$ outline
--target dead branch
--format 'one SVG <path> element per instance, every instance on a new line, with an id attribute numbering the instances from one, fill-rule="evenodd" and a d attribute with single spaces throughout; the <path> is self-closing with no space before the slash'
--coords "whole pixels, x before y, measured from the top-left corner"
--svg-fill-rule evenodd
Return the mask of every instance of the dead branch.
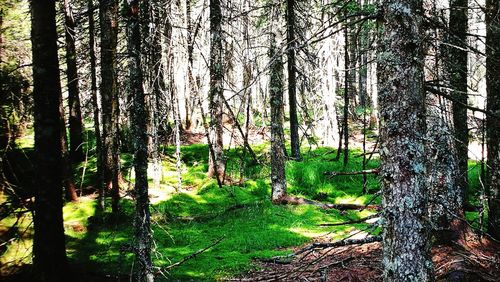
<path id="1" fill-rule="evenodd" d="M 290 263 L 293 258 L 305 252 L 318 249 L 322 249 L 339 247 L 351 245 L 357 245 L 383 241 L 382 240 L 382 237 L 377 235 L 378 236 L 371 236 L 361 239 L 345 239 L 333 242 L 327 243 L 314 243 L 307 246 L 291 254 L 283 256 L 279 256 L 268 259 L 259 259 L 264 262 L 281 264 L 285 264 Z"/>
<path id="2" fill-rule="evenodd" d="M 374 174 L 378 174 L 380 171 L 381 170 L 377 168 L 375 169 L 363 170 L 359 171 L 345 172 L 339 172 L 335 171 L 325 172 L 322 174 L 329 176 L 348 175 L 359 175 Z"/>
<path id="3" fill-rule="evenodd" d="M 319 226 L 325 226 L 323 227 L 331 226 L 335 226 L 346 225 L 351 224 L 362 223 L 368 220 L 375 218 L 379 216 L 379 214 L 378 213 L 360 219 L 348 221 L 335 223 L 327 223 L 319 224 Z"/>
<path id="4" fill-rule="evenodd" d="M 185 262 L 191 259 L 192 259 L 201 253 L 202 253 L 216 245 L 220 243 L 225 237 L 223 236 L 215 241 L 209 245 L 189 255 L 185 257 L 179 261 L 168 266 L 161 270 L 168 270 L 180 265 Z"/>
<path id="5" fill-rule="evenodd" d="M 298 205 L 307 204 L 317 206 L 324 209 L 335 209 L 343 211 L 346 210 L 366 210 L 364 209 L 373 210 L 380 210 L 380 206 L 378 205 L 368 205 L 346 204 L 333 204 L 323 203 L 303 198 L 288 196 L 283 200 L 283 204 L 289 204 Z"/>

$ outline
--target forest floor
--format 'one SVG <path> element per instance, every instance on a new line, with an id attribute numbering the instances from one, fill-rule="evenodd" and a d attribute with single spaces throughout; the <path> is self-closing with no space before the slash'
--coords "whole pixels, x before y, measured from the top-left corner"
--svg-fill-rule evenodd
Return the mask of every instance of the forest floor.
<path id="1" fill-rule="evenodd" d="M 206 178 L 208 150 L 201 133 L 192 133 L 184 136 L 182 149 L 182 191 L 176 192 L 177 178 L 173 146 L 164 146 L 160 186 L 150 188 L 153 233 L 155 239 L 153 258 L 159 280 L 296 280 L 339 281 L 372 281 L 380 279 L 380 243 L 373 243 L 360 246 L 318 250 L 300 256 L 285 264 L 268 263 L 262 260 L 289 254 L 312 242 L 330 242 L 347 238 L 359 238 L 380 234 L 375 210 L 348 210 L 326 209 L 313 205 L 294 205 L 274 206 L 269 200 L 269 147 L 266 141 L 252 147 L 259 159 L 259 163 L 253 163 L 248 154 L 243 154 L 241 147 L 227 150 L 227 175 L 234 181 L 220 189 L 214 180 Z M 64 215 L 68 256 L 71 264 L 80 271 L 80 276 L 96 281 L 116 281 L 129 275 L 133 267 L 133 255 L 130 250 L 133 239 L 133 216 L 132 185 L 124 184 L 120 214 L 112 214 L 109 209 L 100 215 L 96 209 L 95 190 L 92 186 L 95 180 L 95 158 L 91 158 L 74 170 L 81 196 L 78 202 L 65 204 Z M 323 173 L 331 171 L 359 171 L 362 167 L 361 149 L 351 149 L 348 166 L 344 168 L 342 161 L 336 160 L 336 149 L 326 147 L 304 146 L 302 162 L 290 161 L 285 165 L 289 195 L 324 203 L 364 205 L 370 203 L 379 205 L 378 180 L 374 175 L 367 175 L 367 194 L 362 194 L 363 180 L 362 175 L 342 175 L 331 177 Z M 0 220 L 0 270 L 2 275 L 6 275 L 31 262 L 32 222 L 30 213 L 19 213 Z M 479 164 L 471 160 L 469 177 L 471 182 L 470 203 L 479 206 Z M 476 255 L 467 257 L 486 265 L 498 258 L 491 251 L 476 244 L 474 248 L 482 250 Z M 124 179 L 133 180 L 132 156 L 125 153 L 121 156 Z M 442 255 L 450 252 L 438 250 L 435 257 L 439 271 L 444 271 L 452 259 Z M 31 142 L 27 141 L 25 147 L 16 157 L 20 160 L 29 161 L 32 151 Z M 481 227 L 477 212 L 467 212 L 467 218 L 474 228 Z M 367 165 L 368 170 L 379 166 L 376 154 Z M 487 278 L 497 273 L 486 267 L 483 276 Z M 255 130 L 252 141 L 259 142 L 259 131 Z M 343 223 L 362 219 L 368 217 L 372 219 L 350 224 Z M 323 226 L 332 223 L 340 224 L 336 226 Z M 375 145 L 371 141 L 368 152 Z M 183 261 L 195 253 L 193 258 Z M 352 136 L 358 141 L 360 136 Z"/>

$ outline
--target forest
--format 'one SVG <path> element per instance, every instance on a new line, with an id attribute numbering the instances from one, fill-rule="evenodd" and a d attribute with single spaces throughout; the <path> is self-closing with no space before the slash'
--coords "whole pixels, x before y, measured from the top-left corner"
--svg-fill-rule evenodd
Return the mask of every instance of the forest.
<path id="1" fill-rule="evenodd" d="M 0 9 L 0 281 L 388 281 L 500 281 L 500 0 L 29 0 L 1 0 Z"/>

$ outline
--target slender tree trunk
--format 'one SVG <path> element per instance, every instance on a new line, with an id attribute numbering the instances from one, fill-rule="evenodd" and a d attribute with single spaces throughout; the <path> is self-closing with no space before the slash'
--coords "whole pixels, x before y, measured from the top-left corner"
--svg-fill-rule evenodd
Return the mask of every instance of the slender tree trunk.
<path id="1" fill-rule="evenodd" d="M 450 0 L 450 15 L 449 24 L 447 69 L 449 77 L 449 81 L 453 96 L 456 102 L 452 103 L 455 145 L 458 158 L 460 176 L 458 184 L 462 191 L 461 199 L 465 201 L 465 194 L 468 184 L 468 140 L 467 109 L 462 105 L 467 105 L 467 74 L 468 58 L 467 45 L 468 19 L 468 0 Z"/>
<path id="2" fill-rule="evenodd" d="M 288 82 L 289 109 L 290 121 L 290 130 L 291 152 L 291 157 L 297 160 L 301 160 L 300 147 L 299 126 L 298 122 L 296 90 L 297 86 L 296 75 L 297 69 L 295 55 L 296 42 L 295 33 L 295 0 L 287 0 L 286 12 L 287 30 L 287 60 Z"/>
<path id="3" fill-rule="evenodd" d="M 117 65 L 116 57 L 118 22 L 118 4 L 117 0 L 99 0 L 99 18 L 101 30 L 101 86 L 100 84 L 102 124 L 103 128 L 102 133 L 102 151 L 103 173 L 103 181 L 105 189 L 111 190 L 112 196 L 112 208 L 113 212 L 117 212 L 118 208 L 119 194 L 119 176 L 120 172 L 119 155 L 119 136 L 118 132 L 119 114 L 119 108 L 116 67 Z"/>
<path id="4" fill-rule="evenodd" d="M 283 119 L 284 115 L 283 94 L 284 90 L 283 81 L 283 63 L 280 54 L 276 52 L 276 35 L 271 32 L 270 39 L 270 58 L 271 62 L 270 67 L 270 95 L 271 117 L 271 176 L 272 198 L 272 202 L 278 204 L 286 201 L 287 195 L 286 189 L 285 166 L 285 147 L 284 142 Z"/>
<path id="5" fill-rule="evenodd" d="M 65 30 L 65 43 L 67 72 L 68 90 L 69 120 L 69 133 L 70 140 L 69 145 L 69 155 L 72 162 L 80 162 L 84 160 L 83 145 L 83 127 L 80 101 L 76 54 L 75 41 L 75 35 L 76 24 L 73 15 L 70 0 L 64 0 Z"/>
<path id="6" fill-rule="evenodd" d="M 486 49 L 487 59 L 486 63 L 487 69 L 486 77 L 487 83 L 487 110 L 500 116 L 500 48 L 499 44 L 500 40 L 500 0 L 486 0 L 486 16 L 487 32 Z M 490 115 L 486 117 L 486 132 L 487 154 L 487 183 L 489 195 L 489 199 L 488 204 L 489 208 L 488 231 L 495 239 L 500 240 L 500 143 L 500 120 Z"/>
<path id="7" fill-rule="evenodd" d="M 222 40 L 222 29 L 221 25 L 222 19 L 221 5 L 220 0 L 210 0 L 210 81 L 209 100 L 210 122 L 210 137 L 213 149 L 208 152 L 215 154 L 215 156 L 209 158 L 209 165 L 208 176 L 213 177 L 216 173 L 219 179 L 224 180 L 225 163 L 223 153 L 223 128 L 222 124 L 223 112 L 223 103 L 222 99 L 223 91 L 223 63 Z"/>
<path id="8" fill-rule="evenodd" d="M 66 129 L 66 125 L 64 119 L 65 115 L 64 110 L 62 103 L 60 109 L 61 123 L 60 127 L 61 133 L 61 138 L 60 140 L 61 144 L 63 165 L 61 169 L 61 174 L 63 181 L 63 186 L 65 190 L 65 196 L 66 200 L 71 201 L 77 201 L 78 197 L 76 191 L 76 187 L 74 183 L 73 177 L 72 164 L 68 150 Z M 61 100 L 62 102 L 62 95 Z"/>
<path id="9" fill-rule="evenodd" d="M 91 98 L 93 110 L 94 132 L 96 143 L 96 166 L 97 170 L 96 177 L 96 185 L 99 193 L 98 206 L 99 209 L 104 210 L 105 204 L 104 200 L 105 198 L 105 187 L 103 183 L 103 176 L 102 143 L 100 125 L 100 119 L 98 103 L 97 90 L 96 62 L 97 60 L 95 52 L 95 23 L 93 10 L 93 0 L 88 0 L 87 6 L 89 13 L 88 25 L 89 27 L 89 54 L 91 77 Z"/>
<path id="10" fill-rule="evenodd" d="M 147 169 L 148 165 L 148 146 L 147 125 L 145 117 L 147 115 L 146 102 L 143 87 L 143 75 L 141 61 L 141 30 L 139 22 L 139 4 L 137 0 L 127 0 L 127 35 L 129 58 L 130 86 L 130 90 L 133 96 L 132 123 L 134 150 L 135 190 L 136 207 L 135 216 L 135 239 L 136 241 L 135 252 L 137 264 L 136 281 L 153 281 L 154 279 L 151 257 L 151 253 L 152 235 L 150 227 L 150 217 L 148 191 Z"/>
<path id="11" fill-rule="evenodd" d="M 63 121 L 60 114 L 62 104 L 57 47 L 56 16 L 55 1 L 49 0 L 31 1 L 32 27 L 32 38 L 34 95 L 35 160 L 37 188 L 35 194 L 33 261 L 36 279 L 40 281 L 65 281 L 67 265 L 62 210 L 63 201 L 62 196 L 62 180 L 61 173 L 63 165 L 61 139 L 61 125 Z"/>
<path id="12" fill-rule="evenodd" d="M 349 67 L 350 69 L 349 46 L 349 34 L 347 24 L 344 30 L 345 43 L 344 56 L 344 66 L 345 70 L 344 79 L 344 95 L 343 118 L 343 127 L 342 131 L 344 139 L 344 145 L 343 164 L 345 168 L 348 164 L 349 152 L 349 131 L 348 127 L 349 109 L 349 104 L 350 76 L 350 72 Z"/>
<path id="13" fill-rule="evenodd" d="M 429 93 L 427 100 L 429 105 L 427 113 L 427 135 L 426 154 L 428 158 L 427 167 L 427 172 L 429 195 L 431 200 L 429 206 L 429 213 L 434 233 L 438 244 L 451 244 L 459 239 L 464 228 L 462 218 L 464 217 L 462 191 L 458 184 L 460 177 L 452 127 L 447 123 L 443 114 L 446 114 L 439 107 L 438 98 Z"/>
<path id="14" fill-rule="evenodd" d="M 424 143 L 426 130 L 425 121 L 425 99 L 423 69 L 424 58 L 422 49 L 423 31 L 421 27 L 423 19 L 423 0 L 386 0 L 383 4 L 383 32 L 379 46 L 378 76 L 380 117 L 380 131 L 381 179 L 383 195 L 383 275 L 384 281 L 431 281 L 433 276 L 430 257 L 429 229 L 426 222 L 427 208 L 427 198 L 425 167 L 425 154 Z"/>

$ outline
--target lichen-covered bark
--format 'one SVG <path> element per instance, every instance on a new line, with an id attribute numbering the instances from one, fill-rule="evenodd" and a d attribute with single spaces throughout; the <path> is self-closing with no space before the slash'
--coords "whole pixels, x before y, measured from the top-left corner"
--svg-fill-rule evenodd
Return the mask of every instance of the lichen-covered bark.
<path id="1" fill-rule="evenodd" d="M 129 64 L 129 80 L 130 90 L 133 98 L 132 111 L 132 126 L 134 153 L 135 187 L 134 191 L 136 204 L 135 215 L 135 238 L 136 244 L 134 249 L 137 263 L 137 269 L 135 275 L 136 281 L 154 281 L 151 257 L 151 253 L 152 235 L 150 227 L 150 217 L 148 191 L 147 169 L 148 165 L 148 143 L 146 115 L 147 115 L 146 102 L 143 87 L 143 75 L 141 61 L 141 30 L 139 22 L 139 5 L 137 0 L 127 0 L 127 33 Z"/>
<path id="2" fill-rule="evenodd" d="M 487 72 L 486 76 L 487 84 L 487 111 L 497 114 L 496 116 L 500 115 L 500 18 L 500 0 L 486 0 L 486 18 L 487 30 L 486 51 L 487 57 L 486 62 Z M 488 231 L 495 239 L 500 240 L 500 119 L 490 115 L 486 117 L 487 157 L 487 183 L 489 190 L 489 218 Z"/>
<path id="3" fill-rule="evenodd" d="M 60 111 L 62 105 L 57 46 L 56 19 L 55 1 L 48 0 L 31 1 L 32 25 L 33 77 L 34 87 L 34 109 L 36 185 L 35 198 L 34 223 L 33 264 L 37 281 L 65 281 L 66 262 L 65 243 L 62 210 L 63 201 L 62 196 L 62 179 L 61 172 L 63 164 L 62 155 L 61 132 L 62 121 Z"/>
<path id="4" fill-rule="evenodd" d="M 215 155 L 209 157 L 209 166 L 208 175 L 211 176 L 217 175 L 220 180 L 224 180 L 225 165 L 223 153 L 223 128 L 222 124 L 223 110 L 223 101 L 222 97 L 223 93 L 223 59 L 222 36 L 222 29 L 221 25 L 222 19 L 221 5 L 220 0 L 210 0 L 210 80 L 209 101 L 210 123 L 210 143 L 213 148 L 209 151 L 210 155 Z"/>
<path id="5" fill-rule="evenodd" d="M 271 62 L 270 65 L 270 94 L 271 118 L 271 173 L 272 203 L 281 203 L 285 201 L 287 196 L 286 188 L 285 167 L 285 149 L 284 142 L 283 119 L 284 115 L 283 94 L 283 64 L 281 56 L 276 50 L 275 34 L 271 33 L 270 38 L 270 49 L 269 54 Z"/>
<path id="6" fill-rule="evenodd" d="M 111 189 L 113 199 L 112 208 L 115 213 L 118 209 L 119 189 L 119 144 L 118 139 L 119 107 L 117 81 L 117 75 L 116 71 L 117 67 L 116 53 L 117 43 L 118 21 L 118 4 L 117 0 L 99 0 L 99 18 L 101 30 L 100 36 L 101 72 L 101 79 L 100 92 L 101 96 L 102 132 L 102 147 L 103 181 L 105 189 Z"/>
<path id="7" fill-rule="evenodd" d="M 290 117 L 290 131 L 291 153 L 292 158 L 299 160 L 301 158 L 300 151 L 300 145 L 299 128 L 297 112 L 296 83 L 296 77 L 297 69 L 295 55 L 296 42 L 295 33 L 295 0 L 287 0 L 286 11 L 287 33 L 287 60 L 288 82 L 289 111 Z"/>
<path id="8" fill-rule="evenodd" d="M 68 90 L 69 124 L 69 155 L 72 162 L 84 161 L 83 146 L 83 127 L 80 102 L 78 77 L 76 56 L 75 39 L 75 33 L 76 25 L 71 7 L 70 0 L 64 0 L 65 32 L 65 43 L 67 72 Z"/>
<path id="9" fill-rule="evenodd" d="M 427 198 L 425 168 L 425 98 L 423 86 L 422 17 L 423 7 L 422 0 L 389 0 L 383 2 L 383 32 L 379 46 L 378 61 L 378 75 L 380 118 L 381 181 L 383 194 L 383 276 L 385 281 L 432 281 L 432 263 L 430 259 L 429 232 L 427 217 Z"/>
<path id="10" fill-rule="evenodd" d="M 463 105 L 467 105 L 467 42 L 468 14 L 468 0 L 450 0 L 450 7 L 449 29 L 448 40 L 448 52 L 446 62 L 446 66 L 448 73 L 450 86 L 455 100 L 452 105 L 455 144 L 459 165 L 459 178 L 457 183 L 462 191 L 461 200 L 465 199 L 464 195 L 468 185 L 468 177 L 467 179 L 468 166 L 467 162 L 468 158 L 468 141 L 467 110 Z"/>
<path id="11" fill-rule="evenodd" d="M 460 175 L 458 168 L 458 163 L 453 134 L 453 128 L 445 119 L 446 112 L 439 108 L 438 98 L 434 95 L 428 94 L 427 100 L 428 104 L 427 113 L 427 141 L 426 145 L 427 165 L 427 174 L 429 194 L 429 217 L 431 221 L 433 233 L 439 244 L 450 244 L 457 241 L 460 237 L 462 229 L 463 206 L 462 191 L 458 183 Z"/>

